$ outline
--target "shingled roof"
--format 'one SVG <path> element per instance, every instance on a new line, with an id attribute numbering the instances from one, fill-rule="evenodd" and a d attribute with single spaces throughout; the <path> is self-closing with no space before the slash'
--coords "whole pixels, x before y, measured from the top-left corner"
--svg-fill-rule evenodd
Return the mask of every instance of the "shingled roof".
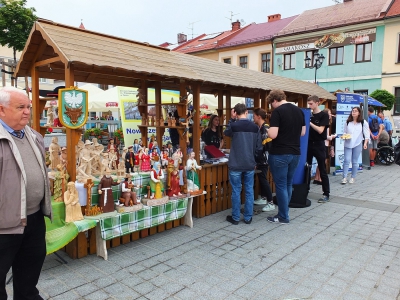
<path id="1" fill-rule="evenodd" d="M 184 80 L 201 83 L 201 93 L 211 93 L 213 89 L 222 88 L 230 89 L 233 96 L 253 97 L 255 90 L 262 90 L 281 89 L 289 93 L 305 95 L 313 94 L 325 99 L 335 99 L 335 97 L 322 88 L 315 84 L 250 70 L 190 55 L 170 51 L 160 47 L 111 36 L 56 23 L 49 21 L 42 20 L 35 23 L 18 64 L 16 72 L 18 76 L 29 76 L 33 64 L 38 61 L 42 62 L 37 68 L 42 78 L 65 79 L 65 66 L 73 66 L 76 81 L 108 84 L 126 86 L 137 86 L 137 78 L 162 82 L 162 88 L 176 87 L 180 80 Z M 58 56 L 61 61 L 56 61 Z"/>
<path id="2" fill-rule="evenodd" d="M 334 5 L 305 11 L 278 33 L 278 35 L 286 35 L 296 33 L 320 30 L 325 29 L 359 23 L 377 20 L 383 18 L 392 0 L 351 0 L 349 1 Z"/>

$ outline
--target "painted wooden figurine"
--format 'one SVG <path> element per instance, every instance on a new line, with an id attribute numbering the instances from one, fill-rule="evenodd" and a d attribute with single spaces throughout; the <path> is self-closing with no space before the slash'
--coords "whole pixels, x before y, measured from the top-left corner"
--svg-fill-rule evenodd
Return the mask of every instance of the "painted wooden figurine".
<path id="1" fill-rule="evenodd" d="M 115 182 L 111 176 L 111 170 L 107 169 L 105 174 L 98 185 L 99 201 L 99 207 L 102 208 L 103 212 L 105 213 L 114 211 L 114 201 L 112 191 L 112 186 L 119 185 L 119 181 Z"/>
<path id="2" fill-rule="evenodd" d="M 151 194 L 150 199 L 159 199 L 163 197 L 164 189 L 164 188 L 162 180 L 164 177 L 164 173 L 161 168 L 160 162 L 156 162 L 153 167 L 150 174 L 150 190 Z"/>
<path id="3" fill-rule="evenodd" d="M 196 160 L 195 159 L 195 153 L 191 151 L 189 159 L 188 158 L 186 166 L 187 176 L 187 188 L 188 192 L 194 191 L 198 191 L 200 188 L 200 184 L 198 174 L 197 175 L 197 170 L 201 170 L 203 168 L 202 167 L 198 165 Z"/>

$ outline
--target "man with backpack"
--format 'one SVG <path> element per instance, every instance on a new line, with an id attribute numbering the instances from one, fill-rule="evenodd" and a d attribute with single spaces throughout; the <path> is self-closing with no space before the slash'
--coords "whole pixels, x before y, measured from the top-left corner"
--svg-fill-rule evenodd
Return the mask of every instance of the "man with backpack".
<path id="1" fill-rule="evenodd" d="M 380 135 L 384 127 L 382 120 L 375 115 L 374 112 L 374 108 L 372 107 L 368 107 L 368 120 L 370 132 L 370 139 L 371 143 L 370 152 L 370 165 L 372 168 L 375 164 L 375 158 Z"/>

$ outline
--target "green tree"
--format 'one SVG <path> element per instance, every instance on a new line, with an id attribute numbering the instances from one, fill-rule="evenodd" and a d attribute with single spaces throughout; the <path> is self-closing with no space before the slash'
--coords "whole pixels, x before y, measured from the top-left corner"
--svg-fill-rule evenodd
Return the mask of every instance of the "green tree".
<path id="1" fill-rule="evenodd" d="M 33 8 L 29 8 L 25 7 L 26 3 L 26 0 L 0 0 L 0 44 L 3 46 L 7 46 L 13 49 L 14 63 L 16 66 L 16 52 L 23 50 L 27 39 L 30 33 L 32 27 L 37 18 L 34 12 L 37 11 Z"/>
<path id="2" fill-rule="evenodd" d="M 382 110 L 391 110 L 395 102 L 395 96 L 387 91 L 388 90 L 381 90 L 377 89 L 368 96 L 370 96 L 375 99 L 386 105 L 386 107 L 382 107 Z"/>

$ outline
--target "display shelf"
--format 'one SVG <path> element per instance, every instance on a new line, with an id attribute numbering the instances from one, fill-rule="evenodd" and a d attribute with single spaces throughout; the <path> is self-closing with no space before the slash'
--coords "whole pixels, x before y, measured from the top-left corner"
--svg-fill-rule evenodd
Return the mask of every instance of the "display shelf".
<path id="1" fill-rule="evenodd" d="M 157 125 L 159 126 L 153 125 L 138 125 L 139 129 L 140 127 L 145 128 L 172 128 L 181 129 L 185 129 L 186 127 L 181 125 L 175 126 L 161 125 L 163 126 Z"/>
<path id="2" fill-rule="evenodd" d="M 166 103 L 163 103 L 159 104 L 153 103 L 143 104 L 139 104 L 138 107 L 142 107 L 155 106 L 165 106 L 165 105 L 169 106 L 170 104 L 170 106 L 179 105 L 185 106 L 188 104 L 185 102 L 170 102 Z"/>

